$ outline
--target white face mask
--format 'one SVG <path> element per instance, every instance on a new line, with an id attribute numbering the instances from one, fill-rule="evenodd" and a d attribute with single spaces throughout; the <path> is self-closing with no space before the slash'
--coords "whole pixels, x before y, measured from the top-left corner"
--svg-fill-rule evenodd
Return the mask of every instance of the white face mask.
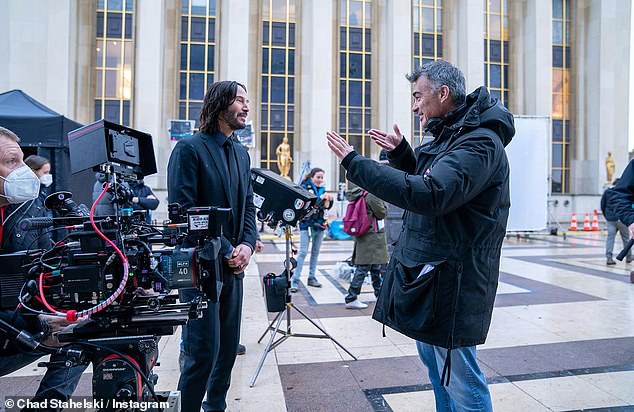
<path id="1" fill-rule="evenodd" d="M 49 187 L 53 182 L 53 178 L 52 174 L 45 174 L 41 176 L 40 175 L 39 179 L 42 185 L 46 186 L 44 187 Z"/>
<path id="2" fill-rule="evenodd" d="M 4 197 L 12 204 L 17 204 L 37 198 L 39 194 L 40 180 L 34 172 L 26 165 L 25 165 L 14 170 L 5 178 L 0 175 L 0 179 L 4 180 L 4 194 L 0 194 L 0 196 Z"/>

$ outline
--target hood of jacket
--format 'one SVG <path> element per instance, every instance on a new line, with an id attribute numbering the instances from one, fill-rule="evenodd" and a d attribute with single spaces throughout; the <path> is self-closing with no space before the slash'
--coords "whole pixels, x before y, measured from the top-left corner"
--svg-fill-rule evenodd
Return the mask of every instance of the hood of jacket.
<path id="1" fill-rule="evenodd" d="M 363 189 L 357 186 L 350 183 L 348 191 L 346 193 L 346 197 L 348 201 L 353 201 L 363 195 L 364 191 Z"/>
<path id="2" fill-rule="evenodd" d="M 469 130 L 476 129 L 480 127 L 492 130 L 501 140 L 504 146 L 508 145 L 515 133 L 513 116 L 508 110 L 497 98 L 491 97 L 486 87 L 482 86 L 467 96 L 464 103 L 441 119 L 430 119 L 428 125 L 427 130 L 437 138 L 451 135 L 454 131 L 464 127 Z M 448 129 L 449 133 L 445 133 L 445 129 Z"/>

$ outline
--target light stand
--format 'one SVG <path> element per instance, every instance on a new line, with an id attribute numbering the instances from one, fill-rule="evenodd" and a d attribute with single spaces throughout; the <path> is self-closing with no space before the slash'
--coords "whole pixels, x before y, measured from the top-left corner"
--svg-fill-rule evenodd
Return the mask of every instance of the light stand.
<path id="1" fill-rule="evenodd" d="M 284 230 L 286 243 L 286 258 L 284 264 L 287 283 L 285 300 L 286 304 L 285 309 L 279 312 L 271 322 L 258 341 L 259 344 L 269 331 L 271 331 L 269 340 L 265 348 L 254 375 L 250 383 L 250 387 L 254 386 L 268 353 L 284 342 L 288 338 L 293 337 L 329 339 L 342 349 L 355 360 L 358 359 L 341 344 L 329 334 L 293 303 L 289 289 L 291 278 L 292 265 L 290 259 L 292 229 L 290 225 L 285 225 Z M 323 334 L 315 334 L 293 333 L 291 329 L 291 308 L 296 311 L 318 329 Z M 280 329 L 281 322 L 286 317 L 286 330 Z M 274 340 L 277 334 L 282 335 L 276 340 Z"/>

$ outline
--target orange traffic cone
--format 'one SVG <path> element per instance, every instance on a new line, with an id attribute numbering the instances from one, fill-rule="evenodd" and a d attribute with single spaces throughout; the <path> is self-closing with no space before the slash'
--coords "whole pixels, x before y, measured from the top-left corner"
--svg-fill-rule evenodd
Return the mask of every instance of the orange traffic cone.
<path id="1" fill-rule="evenodd" d="M 576 214 L 574 211 L 571 218 L 569 230 L 572 231 L 579 231 L 577 221 Z"/>
<path id="2" fill-rule="evenodd" d="M 590 221 L 589 214 L 590 213 L 585 213 L 585 216 L 583 230 L 586 231 L 591 231 Z"/>
<path id="3" fill-rule="evenodd" d="M 593 231 L 598 231 L 600 230 L 599 227 L 598 215 L 597 210 L 594 210 L 591 229 Z"/>

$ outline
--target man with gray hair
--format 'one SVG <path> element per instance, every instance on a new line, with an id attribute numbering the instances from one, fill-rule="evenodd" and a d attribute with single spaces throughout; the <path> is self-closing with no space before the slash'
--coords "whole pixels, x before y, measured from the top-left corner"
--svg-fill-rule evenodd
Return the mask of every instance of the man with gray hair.
<path id="1" fill-rule="evenodd" d="M 391 167 L 379 164 L 360 155 L 335 132 L 327 132 L 328 145 L 346 170 L 348 179 L 374 195 L 405 210 L 402 231 L 393 252 L 373 314 L 374 319 L 416 340 L 419 356 L 426 367 L 435 394 L 437 411 L 492 411 L 491 399 L 486 380 L 476 361 L 476 345 L 484 343 L 489 329 L 498 281 L 501 247 L 505 234 L 510 204 L 509 183 L 509 165 L 504 148 L 515 134 L 513 115 L 482 86 L 466 97 L 464 76 L 459 69 L 444 60 L 425 64 L 406 77 L 413 85 L 413 111 L 423 126 L 435 139 L 413 150 L 396 125 L 393 134 L 372 128 L 368 134 L 383 149 L 387 150 Z"/>

